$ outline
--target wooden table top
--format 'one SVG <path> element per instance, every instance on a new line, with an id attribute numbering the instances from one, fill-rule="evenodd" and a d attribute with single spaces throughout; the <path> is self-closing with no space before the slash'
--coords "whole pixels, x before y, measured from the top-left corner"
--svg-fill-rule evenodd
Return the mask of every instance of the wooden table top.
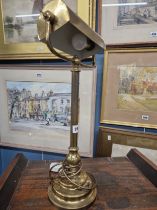
<path id="1" fill-rule="evenodd" d="M 92 173 L 96 179 L 98 192 L 95 202 L 87 209 L 92 210 L 147 210 L 157 210 L 157 189 L 141 172 L 126 156 L 121 158 L 96 158 L 94 159 L 90 158 L 82 160 L 85 170 Z M 11 200 L 8 205 L 7 209 L 16 210 L 58 210 L 53 205 L 48 199 L 47 190 L 49 183 L 48 173 L 50 161 L 28 161 L 26 166 L 22 172 L 20 179 L 14 192 Z"/>

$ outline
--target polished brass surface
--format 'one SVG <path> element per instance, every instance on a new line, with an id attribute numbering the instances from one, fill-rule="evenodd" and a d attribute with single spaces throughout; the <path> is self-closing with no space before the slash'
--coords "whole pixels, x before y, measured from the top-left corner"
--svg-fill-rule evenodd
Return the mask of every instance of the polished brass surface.
<path id="1" fill-rule="evenodd" d="M 79 69 L 79 65 L 77 64 L 76 63 L 73 67 L 72 76 L 72 80 L 71 78 L 72 83 L 71 94 L 71 129 L 70 136 L 71 134 L 70 141 L 70 147 L 77 147 L 78 132 L 74 133 L 72 132 L 73 128 L 74 125 L 78 126 L 79 107 L 79 72 L 80 74 Z"/>
<path id="2" fill-rule="evenodd" d="M 37 26 L 38 28 L 38 34 L 39 38 L 42 42 L 46 42 L 46 36 L 47 28 L 46 30 L 47 24 L 47 22 L 46 13 L 49 12 L 55 16 L 56 18 L 57 16 L 57 24 L 53 24 L 53 31 L 55 31 L 61 27 L 66 23 L 69 21 L 69 16 L 67 6 L 60 0 L 54 0 L 56 1 L 51 1 L 47 4 L 45 6 L 43 9 L 41 14 L 40 14 Z"/>
<path id="3" fill-rule="evenodd" d="M 59 171 L 59 174 L 56 178 L 55 174 L 53 177 L 52 167 L 49 173 L 50 175 L 51 183 L 48 189 L 48 195 L 51 202 L 55 205 L 65 209 L 79 209 L 87 206 L 91 204 L 95 200 L 97 192 L 96 185 L 94 177 L 90 174 L 82 170 L 82 164 L 80 156 L 78 152 L 77 142 L 78 136 L 78 132 L 73 132 L 73 126 L 78 126 L 79 106 L 79 72 L 80 74 L 79 65 L 79 60 L 76 58 L 73 59 L 72 80 L 71 111 L 71 120 L 70 139 L 70 143 L 69 152 L 66 157 L 62 164 L 62 166 Z"/>
<path id="4" fill-rule="evenodd" d="M 41 13 L 38 21 L 38 25 L 39 37 L 42 42 L 46 43 L 51 52 L 63 59 L 70 61 L 73 64 L 71 84 L 72 82 L 71 105 L 71 115 L 70 138 L 70 144 L 69 151 L 59 170 L 57 174 L 52 171 L 54 166 L 50 169 L 49 174 L 51 182 L 48 191 L 48 195 L 51 202 L 55 205 L 65 209 L 79 209 L 85 207 L 89 205 L 95 200 L 97 191 L 96 188 L 96 183 L 94 177 L 90 174 L 82 169 L 82 164 L 80 156 L 78 152 L 78 146 L 79 112 L 79 82 L 80 66 L 87 66 L 81 63 L 81 59 L 94 55 L 99 52 L 104 50 L 104 43 L 100 36 L 97 34 L 62 2 L 62 0 L 53 0 L 48 3 L 43 9 Z M 71 58 L 60 54 L 57 50 L 60 50 L 72 56 Z"/>
<path id="5" fill-rule="evenodd" d="M 55 205 L 65 209 L 80 209 L 89 206 L 95 200 L 96 194 L 97 193 L 96 188 L 93 191 L 89 192 L 87 191 L 83 193 L 83 191 L 77 190 L 71 190 L 68 188 L 66 189 L 64 195 L 66 195 L 67 196 L 63 197 L 57 195 L 57 190 L 55 189 L 56 191 L 53 190 L 51 184 L 48 188 L 48 193 L 50 201 Z M 56 186 L 54 183 L 54 188 L 58 186 L 58 183 L 56 183 Z"/>
<path id="6" fill-rule="evenodd" d="M 80 156 L 79 156 L 77 148 L 69 148 L 69 153 L 63 163 L 62 167 L 59 171 L 60 175 L 56 177 L 51 176 L 51 170 L 50 173 L 51 179 L 51 183 L 48 188 L 48 195 L 51 202 L 55 205 L 65 209 L 79 209 L 85 207 L 89 205 L 95 200 L 97 192 L 94 177 L 90 174 L 81 169 L 82 167 Z"/>
<path id="7" fill-rule="evenodd" d="M 49 49 L 54 48 L 55 48 L 68 54 L 77 56 L 79 59 L 83 59 L 88 57 L 97 53 L 103 52 L 103 50 L 105 47 L 104 42 L 100 36 L 94 31 L 83 21 L 68 7 L 60 0 L 53 0 L 55 1 L 51 1 L 43 8 L 42 12 L 39 17 L 38 23 L 37 23 L 39 38 L 41 41 L 46 43 L 49 47 Z M 80 34 L 86 37 L 88 45 L 84 49 L 80 50 L 76 50 L 73 45 L 72 42 L 73 37 L 74 37 L 79 34 Z M 49 13 L 47 18 L 46 16 L 46 12 L 52 13 L 55 17 L 55 22 L 50 20 Z M 48 30 L 47 29 L 48 27 L 52 28 Z M 49 16 L 49 21 L 47 21 L 47 20 Z"/>

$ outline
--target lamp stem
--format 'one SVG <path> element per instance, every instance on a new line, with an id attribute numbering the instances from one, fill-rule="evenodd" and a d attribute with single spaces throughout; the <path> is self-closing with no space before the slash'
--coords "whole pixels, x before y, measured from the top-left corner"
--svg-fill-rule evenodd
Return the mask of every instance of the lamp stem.
<path id="1" fill-rule="evenodd" d="M 97 191 L 96 188 L 96 183 L 94 177 L 90 174 L 82 169 L 82 163 L 81 158 L 78 151 L 78 132 L 79 110 L 79 83 L 80 65 L 81 65 L 80 61 L 77 57 L 73 57 L 73 67 L 71 71 L 72 72 L 71 91 L 71 115 L 70 144 L 69 151 L 58 172 L 58 176 L 51 176 L 52 168 L 50 170 L 49 174 L 51 181 L 51 183 L 48 189 L 48 195 L 51 202 L 60 207 L 66 209 L 81 209 L 89 205 L 95 200 Z"/>
<path id="2" fill-rule="evenodd" d="M 71 79 L 71 93 L 71 121 L 70 138 L 70 148 L 77 148 L 78 142 L 78 129 L 79 111 L 79 75 L 80 71 L 79 69 L 79 65 L 78 63 L 74 61 L 73 64 L 72 74 Z"/>

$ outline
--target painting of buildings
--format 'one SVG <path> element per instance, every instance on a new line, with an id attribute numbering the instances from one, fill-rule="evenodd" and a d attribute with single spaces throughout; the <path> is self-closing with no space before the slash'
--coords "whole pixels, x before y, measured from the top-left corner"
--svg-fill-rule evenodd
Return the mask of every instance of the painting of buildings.
<path id="1" fill-rule="evenodd" d="M 133 111 L 152 111 L 156 112 L 157 110 L 157 67 L 139 67 L 133 64 L 129 64 L 131 65 L 122 65 L 118 67 L 119 73 L 119 77 L 118 96 L 117 103 L 118 109 L 128 110 Z"/>
<path id="2" fill-rule="evenodd" d="M 117 25 L 120 26 L 124 26 L 142 24 L 153 24 L 157 22 L 157 0 L 145 0 L 147 1 L 140 0 L 136 1 L 138 0 L 133 1 L 131 0 L 119 0 L 119 4 L 124 4 L 121 6 L 119 6 L 118 10 Z"/>
<path id="3" fill-rule="evenodd" d="M 20 82 L 6 81 L 7 88 L 8 104 L 8 116 L 10 124 L 10 128 L 24 130 L 29 127 L 34 128 L 38 128 L 51 129 L 49 128 L 69 129 L 70 124 L 71 100 L 71 85 L 67 83 L 52 83 L 30 82 Z"/>

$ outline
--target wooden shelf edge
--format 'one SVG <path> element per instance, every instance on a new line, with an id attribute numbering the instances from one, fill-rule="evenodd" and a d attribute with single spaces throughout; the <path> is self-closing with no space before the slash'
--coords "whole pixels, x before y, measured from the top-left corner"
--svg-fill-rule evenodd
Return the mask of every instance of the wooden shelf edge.
<path id="1" fill-rule="evenodd" d="M 128 152 L 127 156 L 130 161 L 133 162 L 134 165 L 142 172 L 144 176 L 148 178 L 151 183 L 156 187 L 157 187 L 157 166 L 151 161 L 140 152 L 136 149 L 132 149 Z"/>

